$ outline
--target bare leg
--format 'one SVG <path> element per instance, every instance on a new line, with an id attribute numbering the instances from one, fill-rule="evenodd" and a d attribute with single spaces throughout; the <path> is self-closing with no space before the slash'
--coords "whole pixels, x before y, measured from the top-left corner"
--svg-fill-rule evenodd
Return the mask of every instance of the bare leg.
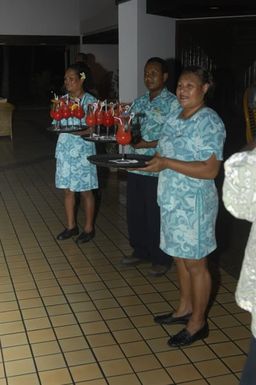
<path id="1" fill-rule="evenodd" d="M 85 192 L 81 192 L 81 194 L 83 202 L 83 206 L 85 215 L 85 220 L 84 229 L 85 233 L 89 233 L 93 230 L 94 226 L 94 221 L 95 203 L 95 199 L 92 191 L 83 191 Z"/>
<path id="2" fill-rule="evenodd" d="M 75 194 L 74 192 L 69 190 L 70 189 L 65 189 L 65 193 L 64 200 L 65 210 L 67 223 L 67 227 L 68 229 L 72 229 L 76 226 L 74 210 L 75 208 Z"/>
<path id="3" fill-rule="evenodd" d="M 180 294 L 180 298 L 178 307 L 174 314 L 175 317 L 178 317 L 186 315 L 192 313 L 192 302 L 191 281 L 190 274 L 188 270 L 187 269 L 184 259 L 179 258 L 175 258 L 176 265 L 177 269 L 178 278 Z"/>
<path id="4" fill-rule="evenodd" d="M 192 335 L 202 328 L 205 323 L 205 316 L 206 310 L 209 300 L 211 288 L 211 279 L 207 264 L 207 257 L 199 260 L 185 260 L 185 264 L 190 275 L 191 286 L 192 302 L 192 308 L 193 310 L 192 315 L 186 327 L 190 334 Z"/>

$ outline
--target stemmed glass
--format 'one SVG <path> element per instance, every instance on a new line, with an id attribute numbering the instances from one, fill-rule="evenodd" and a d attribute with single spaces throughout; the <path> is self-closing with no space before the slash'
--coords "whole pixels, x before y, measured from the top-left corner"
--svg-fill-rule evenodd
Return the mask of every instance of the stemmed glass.
<path id="1" fill-rule="evenodd" d="M 80 123 L 79 127 L 81 128 L 82 126 L 82 120 L 81 122 L 82 118 L 86 115 L 85 114 L 83 107 L 79 104 L 77 108 L 76 108 L 74 112 L 74 116 L 78 119 L 79 119 Z"/>
<path id="2" fill-rule="evenodd" d="M 102 102 L 102 104 L 101 102 L 95 112 L 95 116 L 97 128 L 97 135 L 100 136 L 100 128 L 103 123 L 104 112 L 103 110 L 104 102 Z"/>
<path id="3" fill-rule="evenodd" d="M 118 120 L 118 126 L 116 134 L 116 140 L 118 144 L 122 146 L 122 156 L 120 160 L 120 164 L 122 162 L 126 162 L 126 155 L 124 151 L 124 146 L 130 143 L 132 138 L 131 133 L 131 129 L 128 121 L 120 118 L 121 117 L 115 117 L 116 120 Z"/>
<path id="4" fill-rule="evenodd" d="M 103 119 L 103 124 L 106 128 L 106 133 L 107 139 L 109 136 L 109 128 L 114 125 L 114 113 L 113 108 L 111 105 L 108 110 L 107 108 L 107 104 L 105 104 L 105 109 Z"/>
<path id="5" fill-rule="evenodd" d="M 55 121 L 55 128 L 56 130 L 60 128 L 60 122 L 63 117 L 62 111 L 60 107 L 60 103 L 58 99 L 54 99 L 51 106 L 50 113 L 51 118 Z"/>
<path id="6" fill-rule="evenodd" d="M 92 137 L 92 136 L 96 122 L 94 106 L 93 104 L 88 104 L 87 111 L 86 120 L 86 124 L 90 129 L 90 137 Z"/>

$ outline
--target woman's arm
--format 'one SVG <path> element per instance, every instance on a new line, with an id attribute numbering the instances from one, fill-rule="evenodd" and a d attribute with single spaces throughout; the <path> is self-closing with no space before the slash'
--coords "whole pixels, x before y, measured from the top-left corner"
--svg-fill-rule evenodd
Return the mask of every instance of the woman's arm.
<path id="1" fill-rule="evenodd" d="M 214 179 L 218 174 L 221 162 L 221 161 L 217 160 L 215 154 L 212 154 L 208 160 L 202 161 L 184 161 L 162 157 L 157 153 L 156 156 L 151 160 L 147 162 L 147 167 L 139 170 L 145 171 L 156 172 L 161 171 L 165 169 L 170 169 L 190 177 L 200 179 Z"/>
<path id="2" fill-rule="evenodd" d="M 157 140 L 151 141 L 146 141 L 142 139 L 141 141 L 136 144 L 130 144 L 133 148 L 137 149 L 142 148 L 154 148 L 156 147 L 158 142 Z"/>

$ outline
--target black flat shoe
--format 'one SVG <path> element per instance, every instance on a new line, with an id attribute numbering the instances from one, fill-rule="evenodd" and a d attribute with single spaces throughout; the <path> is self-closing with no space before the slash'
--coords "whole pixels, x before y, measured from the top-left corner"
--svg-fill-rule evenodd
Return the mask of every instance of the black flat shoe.
<path id="1" fill-rule="evenodd" d="M 190 345 L 191 344 L 198 340 L 200 340 L 208 337 L 209 333 L 209 327 L 207 321 L 204 326 L 194 334 L 192 336 L 185 328 L 175 335 L 171 337 L 168 341 L 168 345 L 172 347 L 177 347 Z"/>
<path id="2" fill-rule="evenodd" d="M 76 241 L 76 243 L 80 244 L 83 243 L 88 242 L 92 239 L 93 239 L 95 235 L 95 231 L 94 228 L 91 232 L 87 233 L 83 231 L 77 238 Z"/>
<path id="3" fill-rule="evenodd" d="M 65 240 L 71 238 L 71 237 L 79 234 L 79 229 L 77 226 L 72 229 L 69 229 L 65 228 L 61 233 L 56 236 L 57 240 Z"/>
<path id="4" fill-rule="evenodd" d="M 169 313 L 165 314 L 157 316 L 154 317 L 154 320 L 156 323 L 169 325 L 174 324 L 187 324 L 191 316 L 191 314 L 183 315 L 185 316 L 175 317 L 174 318 L 173 313 Z"/>

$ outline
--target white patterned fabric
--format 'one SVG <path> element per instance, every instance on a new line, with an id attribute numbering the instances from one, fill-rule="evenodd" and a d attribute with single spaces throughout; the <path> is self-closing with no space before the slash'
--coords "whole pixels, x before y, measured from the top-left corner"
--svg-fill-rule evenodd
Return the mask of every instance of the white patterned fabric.
<path id="1" fill-rule="evenodd" d="M 226 209 L 233 215 L 238 218 L 250 221 L 252 225 L 245 251 L 244 258 L 236 291 L 236 300 L 238 305 L 245 310 L 251 312 L 252 316 L 252 333 L 256 338 L 256 149 L 238 153 L 232 155 L 224 164 L 225 170 L 225 177 L 223 187 L 223 199 Z"/>

